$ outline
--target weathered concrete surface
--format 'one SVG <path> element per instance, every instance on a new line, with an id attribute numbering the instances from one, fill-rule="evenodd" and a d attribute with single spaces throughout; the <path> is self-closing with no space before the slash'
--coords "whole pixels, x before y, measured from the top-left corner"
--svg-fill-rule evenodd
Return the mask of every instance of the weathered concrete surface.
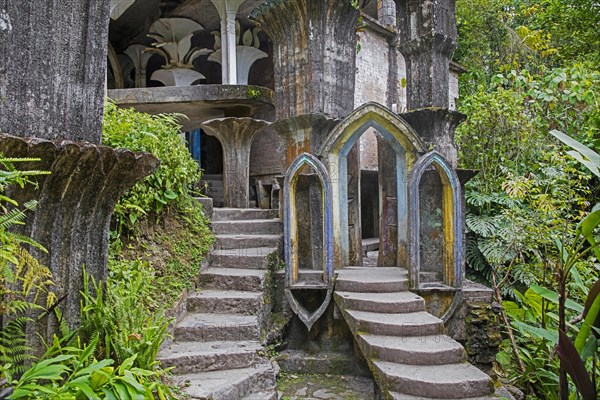
<path id="1" fill-rule="evenodd" d="M 124 192 L 138 180 L 152 172 L 160 164 L 156 158 L 146 153 L 136 153 L 123 149 L 117 149 L 86 143 L 78 143 L 67 141 L 50 141 L 34 138 L 21 138 L 0 134 L 0 150 L 5 156 L 39 158 L 40 162 L 23 163 L 21 168 L 51 171 L 51 175 L 43 175 L 32 178 L 38 185 L 37 190 L 33 185 L 9 188 L 6 193 L 21 204 L 32 199 L 38 200 L 38 210 L 30 214 L 20 233 L 30 236 L 49 250 L 47 254 L 34 249 L 33 254 L 52 271 L 56 285 L 53 289 L 59 299 L 66 296 L 60 307 L 67 321 L 73 325 L 79 318 L 80 292 L 83 286 L 83 266 L 98 282 L 105 277 L 108 251 L 108 229 L 114 206 Z M 38 326 L 36 332 L 45 337 L 56 327 L 53 321 L 43 326 Z"/>
<path id="2" fill-rule="evenodd" d="M 254 138 L 261 129 L 269 125 L 269 122 L 262 120 L 250 118 L 237 118 L 231 117 L 214 119 L 204 122 L 201 126 L 207 134 L 217 137 L 223 147 L 224 159 L 224 171 L 223 175 L 224 195 L 225 206 L 236 208 L 248 208 L 249 204 L 249 168 L 251 145 Z"/>
<path id="3" fill-rule="evenodd" d="M 426 143 L 436 151 L 443 155 L 453 168 L 457 167 L 458 160 L 457 151 L 454 141 L 454 137 L 455 131 L 459 124 L 463 122 L 466 118 L 464 114 L 446 109 L 435 107 L 429 107 L 402 113 L 401 116 L 419 135 Z"/>
<path id="4" fill-rule="evenodd" d="M 275 71 L 275 99 L 278 120 L 293 116 L 318 112 L 334 117 L 341 117 L 351 113 L 354 103 L 354 89 L 356 48 L 355 28 L 359 12 L 352 7 L 349 1 L 329 0 L 298 0 L 280 1 L 270 0 L 255 10 L 251 17 L 258 26 L 268 34 L 273 42 Z"/>
<path id="5" fill-rule="evenodd" d="M 109 12 L 109 0 L 73 0 L 54 2 L 43 0 L 20 1 L 0 0 L 0 53 L 3 57 L 0 67 L 0 132 L 21 136 L 34 136 L 49 139 L 63 139 L 100 143 L 103 100 L 106 70 Z"/>
<path id="6" fill-rule="evenodd" d="M 370 400 L 374 399 L 374 385 L 372 378 L 356 376 L 351 374 L 343 375 L 337 375 L 334 370 L 328 374 L 322 373 L 318 369 L 302 374 L 286 374 L 278 379 L 278 386 L 279 398 L 293 400 Z M 343 364 L 338 367 L 344 369 Z"/>
<path id="7" fill-rule="evenodd" d="M 420 0 L 409 0 L 398 3 L 401 35 L 399 48 L 405 58 L 407 67 L 407 109 L 412 110 L 427 107 L 449 108 L 449 66 L 451 58 L 457 44 L 457 35 L 455 11 L 455 0 L 424 1 Z"/>

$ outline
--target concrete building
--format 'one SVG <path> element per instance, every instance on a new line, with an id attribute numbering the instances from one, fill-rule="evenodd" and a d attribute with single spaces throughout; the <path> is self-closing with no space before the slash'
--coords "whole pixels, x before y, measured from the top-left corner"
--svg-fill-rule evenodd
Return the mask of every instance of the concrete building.
<path id="1" fill-rule="evenodd" d="M 458 170 L 453 130 L 465 117 L 454 111 L 460 67 L 451 62 L 457 35 L 453 0 L 111 0 L 108 54 L 107 95 L 121 106 L 151 113 L 177 112 L 188 116 L 182 125 L 192 153 L 205 172 L 206 191 L 216 207 L 212 224 L 218 240 L 208 267 L 200 272 L 201 292 L 190 297 L 175 330 L 175 342 L 162 352 L 163 363 L 177 367 L 176 372 L 190 383 L 188 393 L 194 398 L 237 399 L 273 399 L 274 372 L 267 360 L 252 355 L 277 334 L 286 342 L 287 359 L 281 362 L 282 368 L 293 371 L 373 373 L 377 399 L 493 397 L 492 379 L 465 359 L 490 372 L 498 342 L 489 290 L 464 279 L 464 210 L 462 188 L 467 175 Z M 229 374 L 240 382 L 227 384 L 220 374 Z M 285 259 L 285 270 L 277 272 L 277 257 Z M 486 320 L 475 329 L 466 318 Z M 277 314 L 286 321 L 277 331 Z"/>

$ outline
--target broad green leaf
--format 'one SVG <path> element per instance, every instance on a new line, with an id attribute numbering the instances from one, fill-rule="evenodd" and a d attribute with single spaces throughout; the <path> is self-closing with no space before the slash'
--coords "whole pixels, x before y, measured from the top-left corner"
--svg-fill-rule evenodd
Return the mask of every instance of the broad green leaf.
<path id="1" fill-rule="evenodd" d="M 584 313 L 585 317 L 575 341 L 575 346 L 578 352 L 581 353 L 591 331 L 597 320 L 600 313 L 600 280 L 598 280 L 591 289 L 586 300 L 585 309 Z"/>
<path id="2" fill-rule="evenodd" d="M 555 304 L 558 304 L 558 293 L 555 292 L 543 287 L 536 284 L 531 284 L 530 289 L 542 297 L 550 301 Z M 584 309 L 584 307 L 570 299 L 566 299 L 565 306 L 566 307 L 577 312 L 582 313 Z"/>
<path id="3" fill-rule="evenodd" d="M 600 224 L 600 210 L 591 213 L 586 216 L 580 223 L 582 235 L 586 238 L 593 234 L 594 229 Z"/>
<path id="4" fill-rule="evenodd" d="M 164 193 L 164 195 L 167 199 L 172 200 L 177 198 L 177 194 L 171 190 L 166 190 Z"/>
<path id="5" fill-rule="evenodd" d="M 528 334 L 534 337 L 544 339 L 549 341 L 554 344 L 558 344 L 558 333 L 542 328 L 533 326 L 517 321 L 512 321 L 513 325 L 519 330 L 519 332 Z"/>
<path id="6" fill-rule="evenodd" d="M 595 336 L 594 335 L 590 335 L 580 354 L 582 359 L 584 361 L 591 357 L 595 354 L 598 349 L 598 342 Z"/>
<path id="7" fill-rule="evenodd" d="M 88 400 L 100 400 L 100 398 L 92 389 L 89 385 L 89 384 L 81 382 L 71 382 L 71 386 L 73 386 L 77 388 L 83 392 Z"/>
<path id="8" fill-rule="evenodd" d="M 600 155 L 588 147 L 567 135 L 561 132 L 553 129 L 550 133 L 558 139 L 581 154 L 594 165 L 596 166 L 596 175 L 600 177 L 600 175 L 597 170 L 600 168 Z"/>

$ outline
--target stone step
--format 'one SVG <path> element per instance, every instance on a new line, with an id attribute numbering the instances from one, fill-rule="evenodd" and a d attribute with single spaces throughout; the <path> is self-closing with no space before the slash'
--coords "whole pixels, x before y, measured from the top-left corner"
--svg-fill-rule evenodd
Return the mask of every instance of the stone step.
<path id="1" fill-rule="evenodd" d="M 257 316 L 251 316 L 231 314 L 189 314 L 175 326 L 174 335 L 175 340 L 179 342 L 207 341 L 242 341 L 246 340 L 253 341 L 259 340 L 259 325 Z"/>
<path id="2" fill-rule="evenodd" d="M 215 221 L 214 219 L 218 209 L 215 209 L 215 213 L 213 216 L 212 229 L 215 234 L 245 234 L 268 235 L 277 235 L 282 234 L 283 230 L 281 221 L 278 219 L 264 219 L 246 220 L 224 221 Z"/>
<path id="3" fill-rule="evenodd" d="M 387 336 L 374 335 L 359 333 L 357 336 L 357 342 L 366 357 L 403 364 L 426 365 L 458 364 L 466 361 L 466 355 L 462 345 L 446 335 L 421 336 L 409 337 Z"/>
<path id="4" fill-rule="evenodd" d="M 254 270 L 230 268 L 214 268 L 210 267 L 203 271 L 200 275 L 198 280 L 199 287 L 203 289 L 218 290 L 256 291 L 262 291 L 265 284 L 266 270 Z"/>
<path id="5" fill-rule="evenodd" d="M 278 397 L 277 392 L 275 387 L 273 387 L 266 391 L 262 391 L 258 393 L 251 394 L 247 396 L 240 400 L 279 400 Z"/>
<path id="6" fill-rule="evenodd" d="M 346 310 L 345 314 L 349 317 L 346 319 L 353 332 L 362 332 L 387 336 L 426 336 L 439 334 L 443 333 L 444 326 L 442 320 L 426 312 L 402 313 L 397 314 L 385 313 L 379 313 L 351 310 Z"/>
<path id="7" fill-rule="evenodd" d="M 174 372 L 178 374 L 194 373 L 230 369 L 245 368 L 251 366 L 260 359 L 258 353 L 262 348 L 259 342 L 253 341 L 218 341 L 214 342 L 175 342 L 159 353 L 158 358 L 161 362 L 163 367 L 175 367 Z"/>
<path id="8" fill-rule="evenodd" d="M 433 398 L 418 396 L 413 396 L 399 393 L 395 392 L 390 392 L 389 394 L 392 400 L 453 400 L 446 398 Z M 501 397 L 493 395 L 495 396 L 474 397 L 461 399 L 462 400 L 508 400 L 508 398 L 503 396 Z"/>
<path id="9" fill-rule="evenodd" d="M 264 247 L 281 248 L 283 239 L 283 235 L 253 235 L 245 234 L 229 235 L 223 234 L 214 236 L 216 239 L 214 247 L 216 249 L 239 249 L 255 247 Z"/>
<path id="10" fill-rule="evenodd" d="M 213 267 L 229 268 L 248 269 L 268 269 L 268 256 L 274 253 L 278 253 L 278 248 L 270 247 L 257 247 L 253 248 L 228 249 L 214 250 L 210 251 L 210 265 Z"/>
<path id="11" fill-rule="evenodd" d="M 215 210 L 214 221 L 229 221 L 252 220 L 268 220 L 277 218 L 279 214 L 278 210 L 270 209 L 246 208 L 242 209 L 234 208 L 220 208 Z"/>
<path id="12" fill-rule="evenodd" d="M 493 383 L 490 377 L 469 363 L 438 365 L 410 365 L 374 360 L 375 373 L 386 379 L 386 383 L 391 391 L 417 396 L 448 399 L 460 399 L 492 395 L 494 391 Z"/>
<path id="13" fill-rule="evenodd" d="M 425 302 L 423 298 L 413 293 L 407 291 L 401 292 L 379 293 L 370 293 L 350 292 L 336 291 L 334 294 L 336 302 L 343 305 L 344 309 L 350 309 L 360 311 L 364 311 L 386 313 L 407 313 L 412 312 L 425 311 Z"/>
<path id="14" fill-rule="evenodd" d="M 253 367 L 182 375 L 176 377 L 178 383 L 187 387 L 183 390 L 191 399 L 202 400 L 239 400 L 251 394 L 267 390 L 274 387 L 276 378 L 274 370 L 270 364 L 260 364 Z"/>
<path id="15" fill-rule="evenodd" d="M 347 267 L 339 271 L 336 280 L 336 291 L 373 293 L 394 292 L 406 291 L 409 287 L 408 276 L 406 270 L 401 268 L 363 267 Z"/>
<path id="16" fill-rule="evenodd" d="M 263 296 L 262 292 L 248 291 L 220 290 L 203 290 L 194 294 L 187 298 L 187 312 L 204 313 L 233 314 L 242 314 L 253 315 L 258 313 L 263 305 Z"/>

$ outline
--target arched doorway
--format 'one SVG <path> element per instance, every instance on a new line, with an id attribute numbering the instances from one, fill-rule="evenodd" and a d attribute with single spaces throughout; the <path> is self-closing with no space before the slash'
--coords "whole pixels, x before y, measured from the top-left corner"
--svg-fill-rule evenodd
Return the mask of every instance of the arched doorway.
<path id="1" fill-rule="evenodd" d="M 381 197 L 384 204 L 381 208 L 383 224 L 392 221 L 396 224 L 397 238 L 390 239 L 383 230 L 380 230 L 380 251 L 393 265 L 408 266 L 408 178 L 410 170 L 418 158 L 418 154 L 424 152 L 425 145 L 415 131 L 401 118 L 384 107 L 376 103 L 367 103 L 356 110 L 337 125 L 328 136 L 319 154 L 326 164 L 334 186 L 333 195 L 334 247 L 334 260 L 337 267 L 346 266 L 351 258 L 350 240 L 361 239 L 361 232 L 348 232 L 348 215 L 352 212 L 349 208 L 357 205 L 348 204 L 348 155 L 360 137 L 370 128 L 374 128 L 392 150 L 380 161 L 380 191 L 384 192 Z"/>

